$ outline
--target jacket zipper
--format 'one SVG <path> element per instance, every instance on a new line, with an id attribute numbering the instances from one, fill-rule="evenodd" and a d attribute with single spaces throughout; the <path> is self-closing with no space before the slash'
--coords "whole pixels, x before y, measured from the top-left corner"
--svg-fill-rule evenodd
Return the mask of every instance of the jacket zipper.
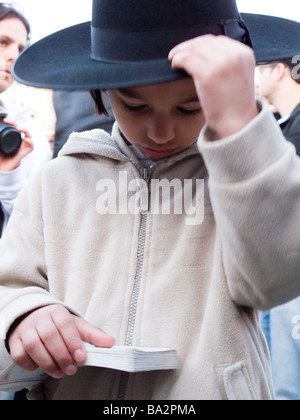
<path id="1" fill-rule="evenodd" d="M 150 181 L 154 165 L 150 169 L 144 168 L 142 170 L 142 176 L 147 185 L 147 189 L 143 188 L 141 195 L 141 222 L 140 226 L 137 256 L 137 267 L 134 285 L 131 298 L 127 331 L 125 345 L 128 346 L 132 346 L 133 340 L 136 317 L 137 308 L 140 291 L 144 261 L 144 255 L 146 239 L 147 222 L 150 203 L 150 195 L 151 191 L 150 186 Z M 117 400 L 124 400 L 126 394 L 129 378 L 129 372 L 122 372 Z"/>

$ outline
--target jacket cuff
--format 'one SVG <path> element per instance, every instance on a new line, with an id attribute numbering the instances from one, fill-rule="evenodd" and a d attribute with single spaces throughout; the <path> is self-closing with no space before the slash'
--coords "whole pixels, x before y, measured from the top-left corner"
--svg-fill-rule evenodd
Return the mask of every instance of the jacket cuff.
<path id="1" fill-rule="evenodd" d="M 284 137 L 278 124 L 275 119 L 267 102 L 264 100 L 258 102 L 260 113 L 241 131 L 225 139 L 218 140 L 215 133 L 206 125 L 199 137 L 198 146 L 206 164 L 211 180 L 216 183 L 232 183 L 244 181 L 257 175 L 268 168 L 285 154 L 289 146 L 293 147 Z"/>

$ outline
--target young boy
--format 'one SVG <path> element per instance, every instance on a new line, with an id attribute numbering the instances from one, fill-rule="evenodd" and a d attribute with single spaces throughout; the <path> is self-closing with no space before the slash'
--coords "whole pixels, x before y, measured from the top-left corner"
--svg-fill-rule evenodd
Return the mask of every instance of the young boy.
<path id="1" fill-rule="evenodd" d="M 274 399 L 267 347 L 260 329 L 257 310 L 271 307 L 299 295 L 298 273 L 300 268 L 298 230 L 299 198 L 299 162 L 291 145 L 285 141 L 267 105 L 255 102 L 254 75 L 255 61 L 247 31 L 233 1 L 226 1 L 220 10 L 218 1 L 129 1 L 94 0 L 92 38 L 92 60 L 85 44 L 90 41 L 90 25 L 81 25 L 51 37 L 26 52 L 14 68 L 18 79 L 39 85 L 91 88 L 99 109 L 102 105 L 98 89 L 107 89 L 117 121 L 111 136 L 100 130 L 73 135 L 57 160 L 48 165 L 22 194 L 0 247 L 1 369 L 12 360 L 25 370 L 43 369 L 50 377 L 30 393 L 32 399 Z M 179 359 L 179 369 L 130 374 L 116 370 L 76 367 L 87 357 L 83 341 L 102 347 L 120 345 L 177 349 Z M 169 186 L 168 196 L 164 187 L 157 188 L 158 181 Z M 204 217 L 195 217 L 198 209 L 204 209 Z"/>

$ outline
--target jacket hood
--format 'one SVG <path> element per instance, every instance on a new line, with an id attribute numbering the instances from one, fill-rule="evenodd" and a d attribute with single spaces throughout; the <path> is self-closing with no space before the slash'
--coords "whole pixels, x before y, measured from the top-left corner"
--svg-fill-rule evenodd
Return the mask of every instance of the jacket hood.
<path id="1" fill-rule="evenodd" d="M 125 155 L 121 151 L 116 140 L 112 137 L 105 131 L 100 129 L 93 130 L 79 133 L 72 133 L 69 138 L 67 142 L 64 146 L 60 152 L 58 156 L 68 156 L 82 154 L 86 154 L 103 156 L 118 160 L 127 160 Z M 118 133 L 118 128 L 115 123 L 113 131 Z"/>

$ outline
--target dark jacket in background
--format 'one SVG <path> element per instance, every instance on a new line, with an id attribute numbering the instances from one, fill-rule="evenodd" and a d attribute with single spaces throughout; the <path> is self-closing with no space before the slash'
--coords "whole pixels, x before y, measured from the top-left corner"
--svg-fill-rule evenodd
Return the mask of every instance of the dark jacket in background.
<path id="1" fill-rule="evenodd" d="M 54 145 L 54 158 L 56 157 L 63 146 L 67 141 L 71 133 L 76 132 L 82 132 L 98 128 L 103 129 L 109 133 L 111 133 L 112 126 L 115 120 L 112 113 L 111 106 L 107 97 L 103 94 L 103 99 L 110 117 L 104 115 L 96 116 L 95 106 L 89 92 L 85 91 L 53 91 L 53 102 L 57 117 Z"/>
<path id="2" fill-rule="evenodd" d="M 294 110 L 290 116 L 287 120 L 280 124 L 280 126 L 286 139 L 293 143 L 295 145 L 296 149 L 298 155 L 300 155 L 300 103 Z"/>

